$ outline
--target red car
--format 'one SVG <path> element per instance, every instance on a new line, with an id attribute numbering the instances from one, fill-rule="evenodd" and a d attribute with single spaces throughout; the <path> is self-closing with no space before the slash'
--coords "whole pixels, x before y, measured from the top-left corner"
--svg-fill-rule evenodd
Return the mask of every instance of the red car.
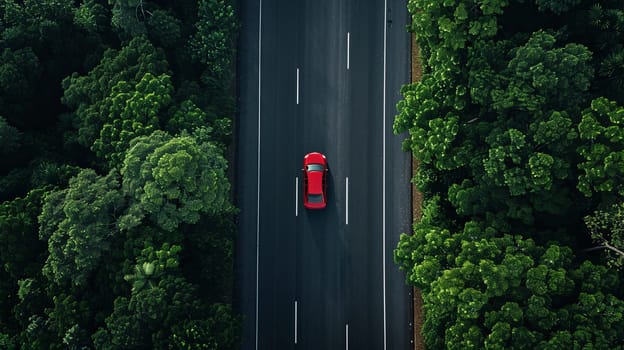
<path id="1" fill-rule="evenodd" d="M 327 188 L 327 174 L 328 170 L 326 156 L 317 152 L 312 152 L 304 156 L 303 169 L 303 197 L 304 207 L 308 209 L 322 209 L 326 207 L 327 202 L 326 198 Z"/>

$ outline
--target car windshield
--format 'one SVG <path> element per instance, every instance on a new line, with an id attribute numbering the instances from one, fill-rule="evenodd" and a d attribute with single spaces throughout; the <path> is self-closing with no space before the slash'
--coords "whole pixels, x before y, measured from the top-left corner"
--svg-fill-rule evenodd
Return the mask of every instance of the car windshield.
<path id="1" fill-rule="evenodd" d="M 308 195 L 308 201 L 311 203 L 322 203 L 323 201 L 323 195 L 321 194 L 312 194 Z"/>
<path id="2" fill-rule="evenodd" d="M 307 171 L 323 171 L 324 169 L 324 167 L 322 165 L 318 164 L 311 164 L 307 165 Z"/>

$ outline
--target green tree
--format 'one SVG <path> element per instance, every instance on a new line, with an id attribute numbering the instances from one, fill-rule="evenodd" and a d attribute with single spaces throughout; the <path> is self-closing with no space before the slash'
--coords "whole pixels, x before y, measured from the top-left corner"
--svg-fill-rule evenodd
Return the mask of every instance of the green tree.
<path id="1" fill-rule="evenodd" d="M 497 111 L 508 111 L 519 110 L 537 114 L 542 110 L 567 110 L 574 111 L 579 109 L 586 100 L 586 93 L 593 77 L 593 69 L 590 64 L 591 58 L 591 53 L 585 46 L 574 43 L 569 43 L 558 48 L 556 36 L 540 31 L 532 34 L 526 44 L 512 51 L 514 56 L 509 62 L 507 68 L 502 74 L 509 78 L 503 87 L 496 88 L 491 92 L 493 99 L 493 109 Z"/>
<path id="2" fill-rule="evenodd" d="M 434 348 L 485 348 L 514 349 L 547 348 L 562 341 L 563 334 L 571 334 L 564 344 L 577 343 L 579 347 L 595 345 L 602 349 L 620 346 L 624 340 L 617 330 L 624 321 L 624 301 L 618 298 L 618 276 L 612 271 L 587 261 L 575 268 L 570 268 L 573 258 L 571 249 L 552 244 L 547 247 L 540 246 L 530 239 L 506 235 L 499 237 L 490 229 L 484 230 L 474 223 L 468 223 L 463 232 L 455 233 L 429 225 L 417 225 L 413 236 L 402 235 L 394 259 L 406 270 L 409 280 L 422 289 L 426 307 L 423 334 L 428 345 Z M 600 313 L 604 309 L 612 310 L 608 315 Z M 590 273 L 596 276 L 589 279 Z M 594 311 L 587 313 L 593 307 Z"/>
<path id="3" fill-rule="evenodd" d="M 38 223 L 37 218 L 41 210 L 44 194 L 46 193 L 44 189 L 36 189 L 31 191 L 23 198 L 18 198 L 0 204 L 0 239 L 3 243 L 0 247 L 0 259 L 4 270 L 10 274 L 12 280 L 16 281 L 22 278 L 35 275 L 41 269 L 43 262 L 42 258 L 45 247 L 38 239 Z M 25 246 L 24 242 L 31 242 Z"/>
<path id="4" fill-rule="evenodd" d="M 123 81 L 118 82 L 112 89 L 110 96 L 105 99 L 106 118 L 98 139 L 93 144 L 92 149 L 99 157 L 108 160 L 110 168 L 118 168 L 122 165 L 125 154 L 131 140 L 138 136 L 148 135 L 159 128 L 159 112 L 170 103 L 173 88 L 170 78 L 164 74 L 157 77 L 147 72 L 135 86 Z"/>
<path id="5" fill-rule="evenodd" d="M 532 2 L 504 1 L 477 2 L 462 0 L 435 2 L 412 0 L 407 3 L 422 55 L 423 68 L 421 81 L 404 86 L 393 130 L 410 133 L 403 144 L 421 163 L 413 181 L 424 194 L 423 217 L 411 236 L 402 235 L 394 259 L 406 271 L 408 281 L 423 291 L 425 313 L 424 336 L 428 347 L 459 349 L 482 348 L 500 349 L 561 348 L 620 348 L 623 340 L 616 330 L 622 321 L 622 296 L 618 272 L 597 264 L 602 260 L 585 261 L 585 250 L 589 238 L 581 223 L 586 214 L 619 201 L 618 140 L 618 109 L 621 104 L 620 83 L 622 5 L 610 1 L 594 5 L 574 0 L 561 2 L 542 0 Z M 612 210 L 605 216 L 597 213 L 585 221 L 601 246 L 617 237 L 615 224 L 612 231 L 606 217 L 618 218 Z M 582 199 L 582 194 L 594 197 L 590 200 Z"/>
<path id="6" fill-rule="evenodd" d="M 579 154 L 583 157 L 583 161 L 578 166 L 581 172 L 578 178 L 578 188 L 585 196 L 589 197 L 595 193 L 599 193 L 624 195 L 624 182 L 620 179 L 624 173 L 624 124 L 624 108 L 605 98 L 599 98 L 592 101 L 591 106 L 583 112 L 581 121 L 578 126 L 579 133 L 582 140 L 587 141 L 578 147 Z"/>
<path id="7" fill-rule="evenodd" d="M 122 38 L 130 38 L 145 34 L 146 33 L 145 22 L 146 18 L 152 14 L 146 7 L 147 1 L 139 0 L 108 0 L 108 5 L 113 5 L 111 22 L 113 27 L 119 31 Z"/>
<path id="8" fill-rule="evenodd" d="M 24 127 L 24 116 L 28 111 L 29 101 L 36 93 L 36 85 L 42 74 L 39 59 L 30 47 L 17 49 L 5 48 L 0 52 L 0 107 L 3 113 L 13 125 Z"/>
<path id="9" fill-rule="evenodd" d="M 198 20 L 195 25 L 197 30 L 196 34 L 191 39 L 190 44 L 194 58 L 206 66 L 206 70 L 202 77 L 202 81 L 206 82 L 210 79 L 216 79 L 218 82 L 224 79 L 229 80 L 231 71 L 230 66 L 232 61 L 236 39 L 235 35 L 237 28 L 236 18 L 233 7 L 229 0 L 200 0 L 198 6 Z"/>
<path id="10" fill-rule="evenodd" d="M 146 289 L 151 289 L 156 287 L 160 279 L 165 275 L 166 271 L 179 268 L 178 256 L 181 250 L 181 246 L 164 243 L 161 249 L 156 251 L 150 246 L 146 247 L 141 253 L 141 255 L 137 260 L 133 274 L 125 275 L 124 279 L 132 284 L 132 292 L 136 293 Z"/>
<path id="11" fill-rule="evenodd" d="M 18 349 L 17 348 L 17 347 L 9 335 L 4 333 L 0 333 L 0 345 L 3 349 L 12 350 Z"/>
<path id="12" fill-rule="evenodd" d="M 165 129 L 167 131 L 171 134 L 177 134 L 184 130 L 190 132 L 197 128 L 205 126 L 208 121 L 207 114 L 202 110 L 191 100 L 185 100 L 180 105 L 180 106 L 166 122 Z"/>
<path id="13" fill-rule="evenodd" d="M 613 205 L 606 210 L 597 210 L 592 215 L 585 217 L 585 223 L 593 240 L 598 246 L 590 250 L 600 249 L 604 249 L 607 254 L 609 264 L 617 268 L 624 266 L 624 203 L 618 203 Z"/>
<path id="14" fill-rule="evenodd" d="M 140 224 L 141 221 L 147 214 L 156 225 L 166 230 L 172 231 L 181 223 L 196 223 L 202 213 L 214 214 L 229 210 L 229 183 L 225 175 L 227 164 L 217 147 L 207 142 L 198 142 L 192 135 L 173 137 L 161 131 L 157 131 L 150 135 L 137 138 L 132 142 L 121 170 L 123 181 L 123 191 L 130 198 L 129 211 L 120 221 L 122 227 L 128 229 Z"/>
<path id="15" fill-rule="evenodd" d="M 29 319 L 29 323 L 24 329 L 21 335 L 21 349 L 34 350 L 43 348 L 60 349 L 57 345 L 56 339 L 54 339 L 52 334 L 47 328 L 46 322 L 44 317 L 39 315 L 32 315 Z"/>
<path id="16" fill-rule="evenodd" d="M 48 330 L 51 331 L 58 340 L 55 342 L 58 348 L 69 348 L 80 349 L 91 346 L 91 342 L 87 333 L 85 327 L 90 324 L 90 319 L 93 314 L 87 299 L 79 299 L 73 295 L 62 292 L 53 296 L 53 306 L 46 309 L 47 318 L 46 323 Z M 92 305 L 97 307 L 99 305 Z"/>
<path id="17" fill-rule="evenodd" d="M 483 160 L 484 173 L 479 169 L 473 169 L 474 178 L 485 182 L 481 185 L 488 189 L 493 184 L 506 188 L 511 197 L 529 195 L 530 208 L 517 203 L 510 205 L 509 216 L 529 222 L 533 220 L 530 215 L 521 217 L 535 210 L 559 214 L 564 213 L 574 200 L 573 194 L 566 190 L 573 176 L 572 164 L 575 160 L 575 154 L 572 150 L 578 138 L 574 121 L 569 114 L 579 109 L 593 76 L 590 63 L 591 55 L 587 49 L 577 44 L 568 44 L 557 48 L 555 36 L 543 32 L 537 32 L 523 45 L 513 50 L 506 67 L 492 77 L 493 69 L 489 69 L 487 74 L 474 82 L 485 86 L 475 85 L 470 91 L 479 91 L 481 98 L 478 102 L 491 108 L 487 113 L 498 117 L 490 123 L 485 141 L 490 146 Z M 501 64 L 490 60 L 483 50 L 476 50 L 474 64 L 490 61 L 490 68 Z M 480 67 L 473 66 L 474 76 L 479 77 Z M 515 202 L 502 196 L 502 204 Z M 460 202 L 453 202 L 456 206 L 461 207 Z M 518 198 L 521 203 L 527 199 Z M 472 145 L 478 140 L 471 140 Z"/>
<path id="18" fill-rule="evenodd" d="M 577 44 L 557 45 L 554 35 L 539 31 L 524 42 L 518 40 L 519 47 L 513 47 L 512 41 L 502 41 L 496 44 L 478 41 L 467 49 L 467 66 L 471 69 L 465 78 L 459 73 L 442 84 L 434 71 L 425 75 L 422 81 L 403 88 L 405 99 L 398 104 L 399 114 L 394 124 L 395 132 L 409 131 L 410 135 L 404 143 L 425 166 L 431 164 L 433 172 L 443 172 L 443 186 L 448 188 L 448 199 L 460 215 L 471 217 L 486 215 L 496 219 L 490 225 L 506 232 L 519 224 L 529 226 L 541 215 L 564 216 L 576 201 L 577 194 L 569 189 L 576 176 L 574 164 L 577 156 L 573 149 L 578 140 L 574 116 L 580 102 L 584 101 L 592 76 L 591 55 L 587 49 Z"/>
<path id="19" fill-rule="evenodd" d="M 78 3 L 72 0 L 30 0 L 22 1 L 8 0 L 3 2 L 3 18 L 2 35 L 3 39 L 0 49 L 4 74 L 0 94 L 5 102 L 0 108 L 7 119 L 22 131 L 26 129 L 53 128 L 57 115 L 62 109 L 59 99 L 62 92 L 59 88 L 60 81 L 66 76 L 77 70 L 83 70 L 84 63 L 101 54 L 102 39 L 98 33 L 89 31 L 76 23 L 74 14 Z"/>
<path id="20" fill-rule="evenodd" d="M 176 325 L 172 329 L 172 334 L 170 340 L 170 347 L 177 349 L 236 349 L 240 344 L 240 329 L 242 322 L 241 318 L 235 315 L 230 304 L 213 304 L 210 308 L 208 318 L 199 320 L 188 320 Z"/>
<path id="21" fill-rule="evenodd" d="M 173 15 L 170 11 L 166 11 L 158 8 L 151 13 L 146 23 L 147 27 L 148 35 L 152 41 L 162 47 L 171 49 L 176 51 L 179 49 L 175 46 L 179 44 L 182 38 L 182 24 L 180 20 Z"/>
<path id="22" fill-rule="evenodd" d="M 566 0 L 562 1 L 544 0 L 537 0 L 534 2 L 538 5 L 538 9 L 541 11 L 549 10 L 557 14 L 560 14 L 566 12 L 575 6 L 582 2 L 579 0 Z"/>
<path id="23" fill-rule="evenodd" d="M 574 11 L 570 11 L 565 16 L 575 18 L 567 23 L 563 23 L 577 40 L 590 48 L 593 54 L 598 79 L 593 82 L 593 87 L 596 92 L 595 97 L 603 96 L 618 102 L 621 106 L 624 102 L 624 57 L 624 48 L 622 44 L 624 36 L 624 8 L 621 3 L 609 1 L 594 1 L 585 5 L 577 6 Z"/>
<path id="24" fill-rule="evenodd" d="M 105 176 L 99 176 L 92 170 L 86 169 L 70 180 L 69 188 L 49 193 L 46 197 L 39 220 L 40 226 L 40 238 L 48 242 L 49 256 L 43 269 L 45 276 L 59 284 L 69 282 L 73 285 L 84 286 L 93 272 L 101 263 L 111 246 L 111 241 L 116 239 L 117 230 L 116 225 L 117 217 L 121 215 L 125 202 L 120 190 L 120 186 L 117 173 L 112 172 Z"/>
<path id="25" fill-rule="evenodd" d="M 48 285 L 48 281 L 44 278 L 39 270 L 36 274 L 27 278 L 21 279 L 17 282 L 17 292 L 18 302 L 14 304 L 14 316 L 19 326 L 16 337 L 16 342 L 31 348 L 39 348 L 43 345 L 53 343 L 51 339 L 53 336 L 49 329 L 29 329 L 29 326 L 43 318 L 46 308 L 50 307 L 52 303 L 45 290 Z"/>
<path id="26" fill-rule="evenodd" d="M 23 198 L 18 198 L 0 204 L 0 253 L 0 262 L 1 270 L 0 275 L 3 281 L 0 285 L 0 293 L 4 296 L 0 302 L 0 331 L 13 335 L 19 333 L 19 318 L 14 310 L 15 305 L 19 302 L 18 281 L 24 278 L 34 276 L 40 271 L 45 259 L 45 245 L 38 240 L 38 228 L 37 217 L 41 209 L 42 201 L 45 191 L 41 189 L 32 190 Z"/>
<path id="27" fill-rule="evenodd" d="M 171 327 L 206 311 L 198 297 L 198 292 L 195 286 L 185 281 L 181 274 L 179 259 L 180 246 L 165 243 L 160 248 L 146 247 L 137 258 L 135 273 L 125 277 L 132 285 L 131 294 L 129 298 L 121 296 L 116 299 L 113 311 L 106 319 L 106 327 L 98 330 L 93 337 L 96 349 L 142 349 L 146 348 L 157 349 L 166 349 Z"/>
<path id="28" fill-rule="evenodd" d="M 106 15 L 106 10 L 103 5 L 93 0 L 83 0 L 78 7 L 74 8 L 73 12 L 74 18 L 74 24 L 88 32 L 102 32 L 106 30 L 106 22 L 108 19 Z"/>
<path id="29" fill-rule="evenodd" d="M 91 148 L 100 136 L 105 123 L 111 123 L 110 119 L 114 117 L 121 119 L 119 115 L 110 115 L 113 100 L 116 96 L 112 94 L 114 87 L 120 84 L 125 93 L 129 90 L 129 86 L 136 86 L 149 72 L 153 78 L 165 74 L 170 75 L 167 62 L 162 51 L 155 48 L 143 35 L 133 39 L 119 51 L 110 49 L 106 51 L 100 63 L 85 76 L 81 76 L 75 73 L 63 80 L 64 95 L 62 101 L 69 107 L 75 110 L 73 122 L 78 130 L 77 140 L 81 145 Z M 72 139 L 74 131 L 66 133 L 66 137 Z M 128 87 L 124 91 L 123 87 Z"/>
<path id="30" fill-rule="evenodd" d="M 232 310 L 234 211 L 230 203 L 224 153 L 232 135 L 232 120 L 223 116 L 234 115 L 234 100 L 230 89 L 236 34 L 236 19 L 231 2 L 182 0 L 171 2 L 139 0 L 0 0 L 0 153 L 4 157 L 0 170 L 0 316 L 0 349 L 107 349 L 236 348 L 240 319 Z M 158 143 L 150 139 L 161 127 L 171 134 Z M 141 140 L 143 151 L 133 150 L 133 140 Z M 119 172 L 127 164 L 127 172 L 122 178 Z"/>

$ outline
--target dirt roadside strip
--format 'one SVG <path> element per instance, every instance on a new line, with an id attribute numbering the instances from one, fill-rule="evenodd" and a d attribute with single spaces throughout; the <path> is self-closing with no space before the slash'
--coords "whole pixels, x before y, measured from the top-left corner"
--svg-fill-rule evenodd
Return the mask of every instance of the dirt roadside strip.
<path id="1" fill-rule="evenodd" d="M 421 292 L 418 288 L 413 288 L 413 313 L 414 319 L 413 324 L 414 338 L 414 350 L 424 350 L 425 348 L 424 340 L 422 334 L 422 327 L 424 318 L 423 309 L 423 302 Z M 411 82 L 414 83 L 420 81 L 422 76 L 422 64 L 420 54 L 420 50 L 416 39 L 416 35 L 412 32 L 411 39 Z M 422 207 L 423 197 L 421 192 L 412 183 L 411 187 L 412 195 L 412 207 L 413 223 L 419 222 L 422 215 Z M 412 178 L 418 170 L 419 165 L 419 161 L 412 156 Z"/>

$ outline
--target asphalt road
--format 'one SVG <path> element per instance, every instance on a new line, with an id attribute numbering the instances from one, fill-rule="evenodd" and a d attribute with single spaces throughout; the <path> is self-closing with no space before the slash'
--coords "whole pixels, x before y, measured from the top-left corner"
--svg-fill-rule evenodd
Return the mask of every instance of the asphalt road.
<path id="1" fill-rule="evenodd" d="M 243 0 L 241 4 L 241 28 L 238 69 L 239 109 L 237 155 L 237 204 L 241 211 L 236 255 L 238 306 L 245 318 L 242 349 L 411 349 L 411 298 L 404 276 L 393 262 L 392 255 L 400 233 L 409 231 L 411 218 L 409 184 L 410 156 L 401 150 L 401 138 L 392 134 L 392 126 L 401 85 L 409 80 L 409 36 L 405 29 L 408 17 L 404 1 L 322 0 Z M 304 210 L 301 199 L 301 169 L 304 154 L 314 151 L 325 153 L 330 166 L 327 209 L 320 211 Z"/>

